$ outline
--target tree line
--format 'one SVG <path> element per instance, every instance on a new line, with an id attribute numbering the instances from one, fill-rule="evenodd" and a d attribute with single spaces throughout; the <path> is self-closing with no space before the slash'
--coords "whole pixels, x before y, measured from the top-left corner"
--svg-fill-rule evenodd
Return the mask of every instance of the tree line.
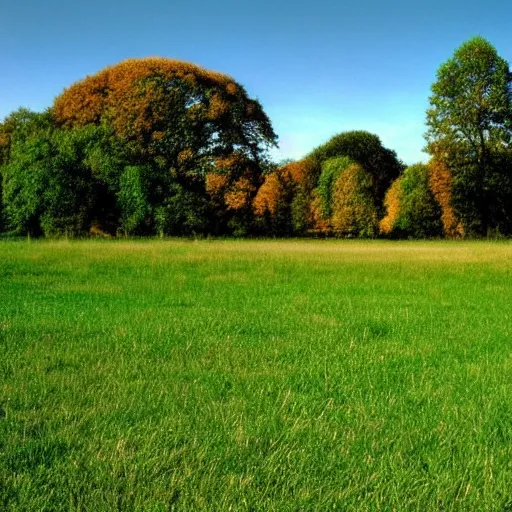
<path id="1" fill-rule="evenodd" d="M 270 148 L 277 145 L 277 136 L 259 101 L 249 97 L 243 86 L 228 76 L 185 62 L 161 58 L 133 59 L 119 63 L 68 87 L 43 114 L 19 108 L 0 123 L 0 231 L 6 236 L 85 236 L 89 235 L 178 236 L 188 235 L 239 236 L 295 236 L 314 235 L 348 237 L 456 237 L 512 234 L 512 77 L 508 64 L 484 38 L 476 37 L 464 43 L 438 70 L 426 116 L 426 148 L 431 160 L 406 167 L 393 151 L 383 146 L 378 136 L 362 130 L 339 133 L 300 160 L 277 164 L 268 157 Z"/>

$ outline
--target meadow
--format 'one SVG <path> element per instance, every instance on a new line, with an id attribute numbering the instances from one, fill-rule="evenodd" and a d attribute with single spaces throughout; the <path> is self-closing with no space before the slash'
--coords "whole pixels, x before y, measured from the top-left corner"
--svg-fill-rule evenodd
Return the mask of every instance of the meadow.
<path id="1" fill-rule="evenodd" d="M 315 510 L 367 511 L 512 510 L 512 242 L 278 240 L 256 241 L 118 240 L 48 241 L 4 241 L 0 243 L 0 510 L 5 511 L 282 511 Z"/>

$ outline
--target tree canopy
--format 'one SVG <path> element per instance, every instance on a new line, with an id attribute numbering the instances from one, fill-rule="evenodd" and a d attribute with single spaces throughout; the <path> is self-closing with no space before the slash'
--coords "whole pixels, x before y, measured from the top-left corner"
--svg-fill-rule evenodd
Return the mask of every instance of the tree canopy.
<path id="1" fill-rule="evenodd" d="M 407 168 L 404 172 L 391 186 L 386 194 L 385 203 L 387 214 L 380 222 L 380 229 L 382 233 L 398 237 L 426 238 L 433 237 L 440 237 L 444 231 L 441 218 L 442 212 L 440 204 L 435 198 L 430 186 L 430 167 L 424 164 L 416 164 Z"/>
<path id="2" fill-rule="evenodd" d="M 338 133 L 297 161 L 273 162 L 268 150 L 277 145 L 277 136 L 260 102 L 248 95 L 244 87 L 230 76 L 183 61 L 155 57 L 127 60 L 106 68 L 71 85 L 42 114 L 19 109 L 0 122 L 0 234 L 60 236 L 109 235 L 197 235 L 328 236 L 373 237 L 379 234 L 396 237 L 512 235 L 512 76 L 508 64 L 487 40 L 477 36 L 463 44 L 438 70 L 427 113 L 426 149 L 432 157 L 428 163 L 406 167 L 392 150 L 385 147 L 378 136 L 362 129 Z"/>
<path id="3" fill-rule="evenodd" d="M 445 163 L 452 174 L 453 186 L 452 201 L 467 231 L 485 235 L 488 229 L 510 229 L 512 213 L 509 203 L 512 198 L 511 160 L 512 142 L 512 76 L 507 62 L 497 54 L 496 49 L 482 37 L 475 37 L 461 45 L 450 59 L 439 67 L 436 81 L 433 85 L 427 117 L 426 149 L 434 158 Z"/>
<path id="4" fill-rule="evenodd" d="M 248 96 L 243 86 L 227 75 L 207 70 L 190 63 L 161 58 L 127 60 L 73 84 L 58 97 L 46 114 L 37 114 L 21 109 L 0 123 L 0 161 L 7 227 L 16 232 L 85 234 L 92 228 L 114 233 L 149 235 L 154 234 L 247 233 L 252 220 L 252 200 L 264 179 L 263 173 L 270 163 L 266 151 L 277 143 L 277 137 L 260 103 Z M 222 201 L 207 192 L 207 176 L 217 175 L 223 180 Z"/>
<path id="5" fill-rule="evenodd" d="M 321 164 L 332 157 L 347 157 L 359 164 L 371 175 L 374 199 L 378 208 L 381 208 L 386 191 L 390 185 L 402 172 L 405 166 L 397 157 L 395 152 L 383 146 L 379 136 L 365 131 L 358 130 L 340 133 L 334 136 L 327 142 L 313 150 L 309 156 Z"/>
<path id="6" fill-rule="evenodd" d="M 67 128 L 95 124 L 108 123 L 118 137 L 127 143 L 135 156 L 165 159 L 166 166 L 185 172 L 190 171 L 206 170 L 211 163 L 211 159 L 241 152 L 258 161 L 268 147 L 276 144 L 277 139 L 270 122 L 258 101 L 248 97 L 244 87 L 225 74 L 206 70 L 191 63 L 163 58 L 129 59 L 103 70 L 76 83 L 64 91 L 53 103 L 57 125 Z"/>

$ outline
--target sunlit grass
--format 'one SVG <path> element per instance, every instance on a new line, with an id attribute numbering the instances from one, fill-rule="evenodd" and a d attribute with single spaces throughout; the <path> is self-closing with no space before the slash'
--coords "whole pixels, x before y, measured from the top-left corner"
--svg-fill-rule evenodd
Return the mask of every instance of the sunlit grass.
<path id="1" fill-rule="evenodd" d="M 512 510 L 512 243 L 479 242 L 213 241 L 115 241 L 0 242 L 0 511 L 212 510 Z"/>

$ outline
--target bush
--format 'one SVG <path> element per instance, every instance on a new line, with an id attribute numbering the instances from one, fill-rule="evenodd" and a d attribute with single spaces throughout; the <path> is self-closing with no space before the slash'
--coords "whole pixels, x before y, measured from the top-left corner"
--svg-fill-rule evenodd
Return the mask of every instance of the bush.
<path id="1" fill-rule="evenodd" d="M 205 234 L 208 230 L 208 210 L 206 198 L 201 194 L 177 184 L 173 184 L 169 195 L 162 206 L 155 208 L 155 221 L 157 233 L 161 236 L 167 235 L 172 236 L 184 235 L 188 236 Z"/>
<path id="2" fill-rule="evenodd" d="M 106 195 L 98 192 L 104 187 L 89 164 L 87 157 L 90 148 L 94 146 L 102 135 L 97 127 L 87 127 L 68 131 L 47 128 L 34 130 L 33 133 L 21 136 L 13 131 L 8 164 L 3 166 L 3 196 L 7 228 L 21 234 L 56 236 L 66 235 L 73 236 L 86 234 L 97 214 L 100 198 L 107 204 Z"/>
<path id="3" fill-rule="evenodd" d="M 151 206 L 148 202 L 147 181 L 144 176 L 148 170 L 141 166 L 127 166 L 120 178 L 119 183 L 119 190 L 117 196 L 118 203 L 121 214 L 120 223 L 120 227 L 125 235 L 146 234 L 152 231 L 152 211 Z"/>

